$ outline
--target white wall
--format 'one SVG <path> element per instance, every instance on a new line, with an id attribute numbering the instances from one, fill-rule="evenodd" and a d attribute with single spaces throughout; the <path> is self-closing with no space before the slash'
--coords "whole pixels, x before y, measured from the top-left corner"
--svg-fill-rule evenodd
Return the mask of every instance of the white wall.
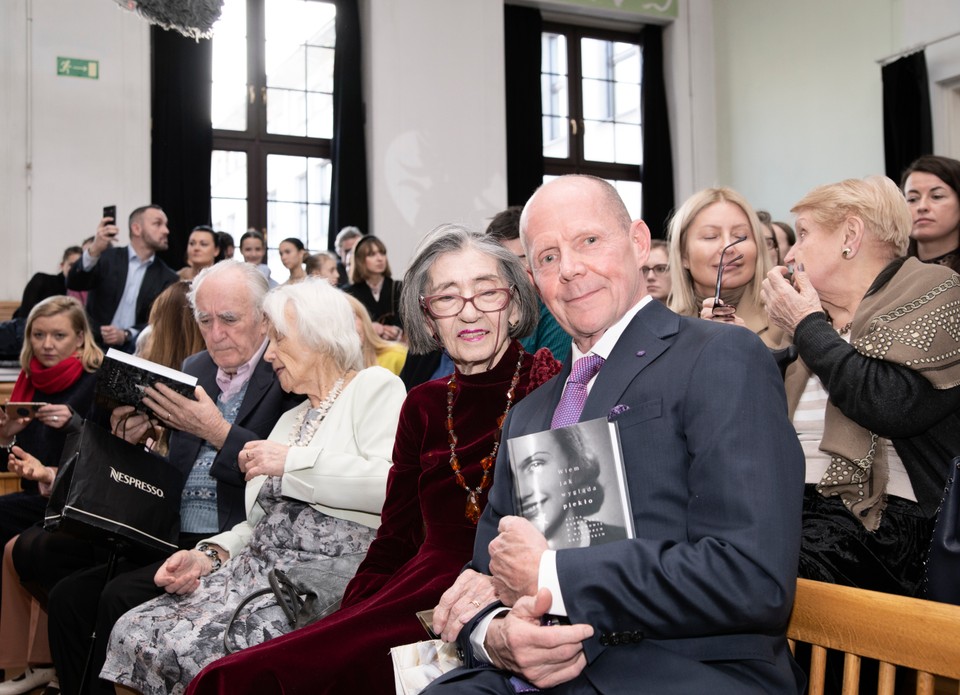
<path id="1" fill-rule="evenodd" d="M 716 84 L 714 68 L 713 0 L 685 0 L 679 4 L 677 20 L 666 27 L 664 33 L 664 68 L 670 123 L 676 198 L 677 204 L 696 191 L 712 185 L 716 178 L 717 165 Z"/>
<path id="2" fill-rule="evenodd" d="M 5 249 L 5 271 L 0 274 L 0 297 L 17 299 L 33 271 L 55 272 L 63 249 L 94 233 L 103 205 L 116 204 L 121 217 L 150 198 L 149 100 L 149 27 L 142 19 L 105 0 L 4 0 L 0 5 L 0 58 L 5 68 L 0 73 L 0 94 L 4 94 L 0 118 L 0 206 L 7 222 L 0 229 L 0 248 Z M 99 80 L 59 76 L 55 73 L 58 56 L 99 60 Z"/>
<path id="3" fill-rule="evenodd" d="M 884 172 L 881 76 L 876 60 L 898 48 L 897 25 L 893 0 L 805 0 L 717 0 L 713 6 L 716 78 L 718 167 L 716 183 L 736 187 L 757 207 L 768 209 L 776 218 L 787 219 L 790 206 L 814 186 L 846 178 Z"/>
<path id="4" fill-rule="evenodd" d="M 482 230 L 491 216 L 506 206 L 506 173 L 503 41 L 503 14 L 500 0 L 367 0 L 364 16 L 364 40 L 371 224 L 370 231 L 385 239 L 393 269 L 397 272 L 405 267 L 418 240 L 433 227 L 444 222 L 459 222 Z"/>

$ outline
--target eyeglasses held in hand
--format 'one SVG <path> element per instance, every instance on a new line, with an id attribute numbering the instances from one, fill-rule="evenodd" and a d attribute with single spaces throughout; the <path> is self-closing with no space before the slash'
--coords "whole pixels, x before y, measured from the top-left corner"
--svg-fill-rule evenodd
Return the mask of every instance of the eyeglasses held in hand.
<path id="1" fill-rule="evenodd" d="M 669 271 L 669 265 L 665 264 L 658 264 L 651 266 L 642 266 L 641 269 L 642 274 L 645 278 L 651 271 L 655 276 L 662 276 Z"/>
<path id="2" fill-rule="evenodd" d="M 714 299 L 713 316 L 727 316 L 732 313 L 729 307 L 725 307 L 720 295 L 724 269 L 728 266 L 742 259 L 744 255 L 740 254 L 728 261 L 724 261 L 726 252 L 734 246 L 746 240 L 747 236 L 742 236 L 724 247 L 721 252 L 720 261 L 718 268 Z"/>
<path id="3" fill-rule="evenodd" d="M 485 313 L 502 311 L 509 304 L 515 287 L 498 288 L 482 291 L 471 297 L 465 297 L 453 294 L 444 294 L 425 296 L 420 296 L 420 306 L 435 319 L 452 317 L 458 315 L 465 307 L 467 303 L 471 304 L 479 311 Z"/>

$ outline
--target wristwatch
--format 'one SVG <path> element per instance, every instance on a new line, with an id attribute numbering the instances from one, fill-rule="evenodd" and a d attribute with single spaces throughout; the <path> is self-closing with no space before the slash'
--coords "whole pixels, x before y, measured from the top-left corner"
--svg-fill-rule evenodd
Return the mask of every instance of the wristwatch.
<path id="1" fill-rule="evenodd" d="M 211 547 L 208 543 L 204 542 L 197 546 L 197 550 L 211 559 L 212 565 L 211 573 L 219 570 L 222 566 L 222 562 L 216 550 Z"/>
<path id="2" fill-rule="evenodd" d="M 124 329 L 123 333 L 125 341 L 126 342 L 130 341 L 132 334 L 130 330 L 128 329 Z"/>

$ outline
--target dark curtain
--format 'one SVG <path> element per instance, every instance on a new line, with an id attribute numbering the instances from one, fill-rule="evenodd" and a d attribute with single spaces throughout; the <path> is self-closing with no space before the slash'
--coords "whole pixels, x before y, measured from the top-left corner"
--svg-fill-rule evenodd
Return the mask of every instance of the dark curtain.
<path id="1" fill-rule="evenodd" d="M 928 78 L 924 52 L 920 51 L 904 57 L 882 67 L 885 168 L 887 176 L 899 183 L 902 171 L 918 156 L 932 153 L 933 147 L 932 121 Z"/>
<path id="2" fill-rule="evenodd" d="M 507 5 L 504 9 L 505 37 L 506 136 L 507 154 L 507 205 L 523 205 L 543 181 L 544 172 L 543 159 L 541 87 L 541 43 L 542 21 L 539 10 Z"/>
<path id="3" fill-rule="evenodd" d="M 666 224 L 674 208 L 674 188 L 670 133 L 664 77 L 662 27 L 648 24 L 641 30 L 640 37 L 642 56 L 642 76 L 641 115 L 643 144 L 642 215 L 650 230 L 653 238 L 666 238 Z"/>
<path id="4" fill-rule="evenodd" d="M 354 225 L 366 233 L 375 233 L 369 227 L 367 170 L 365 136 L 365 119 L 361 75 L 361 43 L 359 14 L 356 0 L 337 0 L 336 29 L 336 43 L 334 65 L 334 132 L 332 144 L 332 171 L 330 216 L 328 234 L 328 248 L 333 249 L 335 236 L 343 226 Z"/>
<path id="5" fill-rule="evenodd" d="M 153 25 L 151 29 L 152 47 L 152 198 L 151 202 L 161 206 L 169 217 L 170 234 L 168 251 L 159 254 L 167 264 L 176 270 L 184 265 L 187 238 L 193 226 L 210 223 L 210 163 L 212 147 L 211 108 L 212 49 L 210 40 L 195 40 Z"/>

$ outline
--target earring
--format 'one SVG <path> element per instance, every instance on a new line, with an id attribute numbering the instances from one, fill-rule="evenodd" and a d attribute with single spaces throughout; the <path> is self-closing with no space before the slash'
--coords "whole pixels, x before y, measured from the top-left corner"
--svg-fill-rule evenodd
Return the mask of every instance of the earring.
<path id="1" fill-rule="evenodd" d="M 849 259 L 849 258 L 852 253 L 853 252 L 851 248 L 847 247 L 842 250 L 842 255 L 845 259 Z"/>

